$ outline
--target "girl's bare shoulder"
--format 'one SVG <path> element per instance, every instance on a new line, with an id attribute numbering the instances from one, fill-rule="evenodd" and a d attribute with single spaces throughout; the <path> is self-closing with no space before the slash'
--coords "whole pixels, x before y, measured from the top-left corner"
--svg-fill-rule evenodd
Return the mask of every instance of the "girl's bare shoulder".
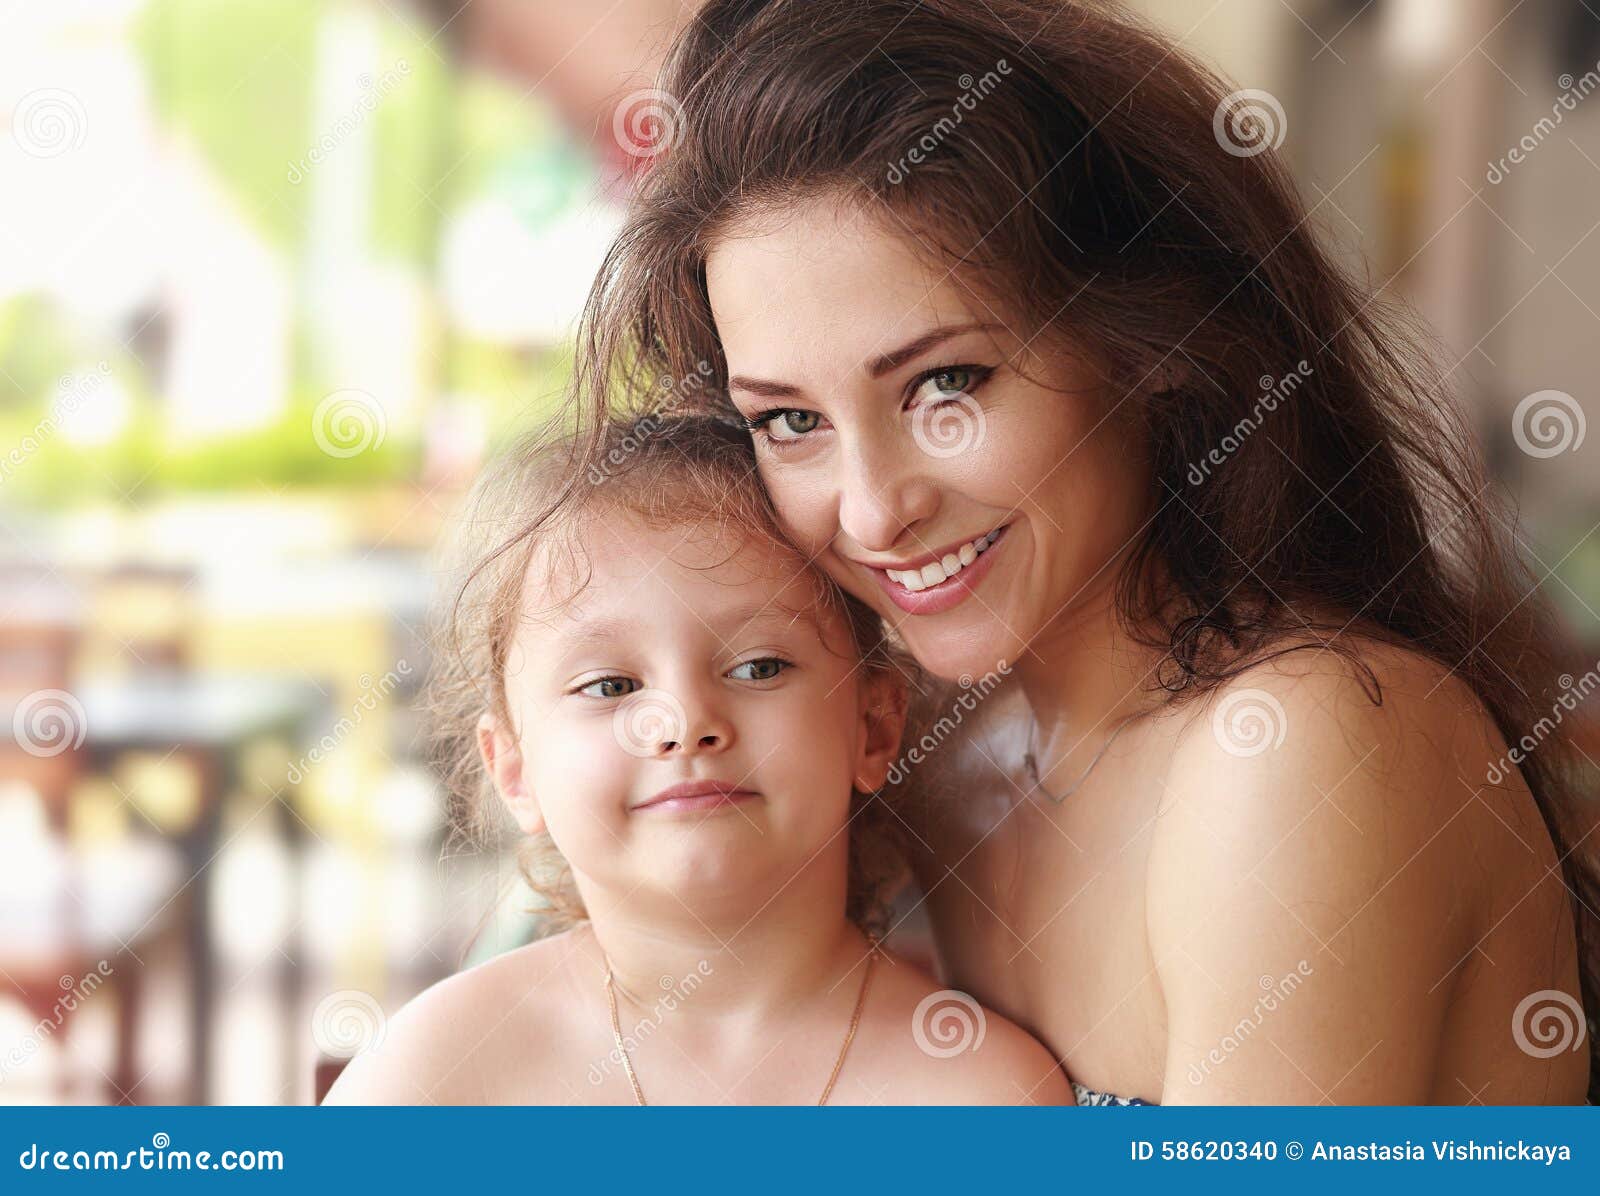
<path id="1" fill-rule="evenodd" d="M 560 1092 L 543 1092 L 537 1075 L 513 1076 L 509 1070 L 520 1061 L 543 1059 L 553 1065 L 540 1070 L 549 1075 L 563 1072 L 555 1055 L 573 1038 L 573 1023 L 586 1015 L 575 998 L 578 970 L 587 964 L 583 931 L 572 930 L 523 945 L 435 982 L 386 1019 L 380 1017 L 370 1044 L 348 1062 L 323 1104 L 441 1104 L 562 1103 Z"/>

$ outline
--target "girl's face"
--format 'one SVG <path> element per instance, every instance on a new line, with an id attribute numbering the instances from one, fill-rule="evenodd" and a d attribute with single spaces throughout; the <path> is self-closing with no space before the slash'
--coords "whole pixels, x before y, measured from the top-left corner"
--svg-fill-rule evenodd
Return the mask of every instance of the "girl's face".
<path id="1" fill-rule="evenodd" d="M 731 401 L 753 425 L 760 473 L 791 535 L 845 589 L 868 603 L 894 625 L 922 664 L 941 677 L 976 675 L 1020 656 L 1025 645 L 1113 580 L 1108 563 L 1132 539 L 1144 517 L 1146 475 L 1085 362 L 1044 360 L 993 310 L 965 289 L 914 242 L 853 211 L 819 202 L 784 213 L 781 224 L 718 240 L 706 262 L 710 302 L 728 367 Z"/>
<path id="2" fill-rule="evenodd" d="M 543 567 L 530 570 L 524 612 L 507 660 L 505 686 L 515 728 L 503 728 L 487 713 L 480 724 L 480 745 L 502 797 L 526 834 L 548 829 L 589 901 L 602 894 L 658 902 L 749 898 L 752 916 L 768 894 L 807 866 L 837 869 L 842 900 L 851 787 L 880 787 L 898 743 L 902 704 L 890 683 L 864 674 L 842 614 L 818 610 L 814 586 L 799 558 L 736 532 L 650 528 L 629 514 L 591 512 L 581 534 L 593 572 L 575 601 L 533 592 Z"/>

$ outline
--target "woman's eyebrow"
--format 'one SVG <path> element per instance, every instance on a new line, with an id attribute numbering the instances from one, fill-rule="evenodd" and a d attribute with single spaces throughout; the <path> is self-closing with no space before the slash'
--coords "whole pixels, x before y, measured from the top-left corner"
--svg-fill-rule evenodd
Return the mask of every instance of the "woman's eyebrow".
<path id="1" fill-rule="evenodd" d="M 983 321 L 931 329 L 895 349 L 872 358 L 868 366 L 869 376 L 876 379 L 890 373 L 929 350 L 953 338 L 971 332 L 993 330 L 997 325 Z M 735 375 L 728 380 L 729 390 L 741 390 L 758 396 L 770 398 L 796 398 L 803 393 L 800 388 L 786 383 Z"/>

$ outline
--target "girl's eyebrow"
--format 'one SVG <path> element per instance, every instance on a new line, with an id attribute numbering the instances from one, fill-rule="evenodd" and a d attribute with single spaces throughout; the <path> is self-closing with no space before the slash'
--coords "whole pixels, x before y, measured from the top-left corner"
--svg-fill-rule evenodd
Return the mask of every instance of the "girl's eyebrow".
<path id="1" fill-rule="evenodd" d="M 936 327 L 890 351 L 872 358 L 868 366 L 868 376 L 877 379 L 895 370 L 924 353 L 951 339 L 970 332 L 994 330 L 998 325 L 984 322 L 972 322 L 964 324 Z M 804 392 L 791 384 L 736 375 L 729 378 L 729 390 L 741 390 L 761 397 L 774 398 L 796 398 Z"/>

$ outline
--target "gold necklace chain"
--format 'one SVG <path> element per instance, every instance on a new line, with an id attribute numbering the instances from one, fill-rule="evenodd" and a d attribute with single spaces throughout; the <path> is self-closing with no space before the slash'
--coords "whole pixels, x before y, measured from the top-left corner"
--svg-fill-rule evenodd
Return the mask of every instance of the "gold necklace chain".
<path id="1" fill-rule="evenodd" d="M 874 963 L 879 953 L 877 939 L 868 937 L 869 951 L 862 983 L 844 1040 L 830 1075 L 817 1104 L 826 1104 L 838 1077 L 856 1032 L 869 990 Z M 611 965 L 607 956 L 604 982 L 615 1043 L 638 1105 L 642 1106 L 647 1104 L 629 1055 L 626 1049 L 621 1031 Z"/>

